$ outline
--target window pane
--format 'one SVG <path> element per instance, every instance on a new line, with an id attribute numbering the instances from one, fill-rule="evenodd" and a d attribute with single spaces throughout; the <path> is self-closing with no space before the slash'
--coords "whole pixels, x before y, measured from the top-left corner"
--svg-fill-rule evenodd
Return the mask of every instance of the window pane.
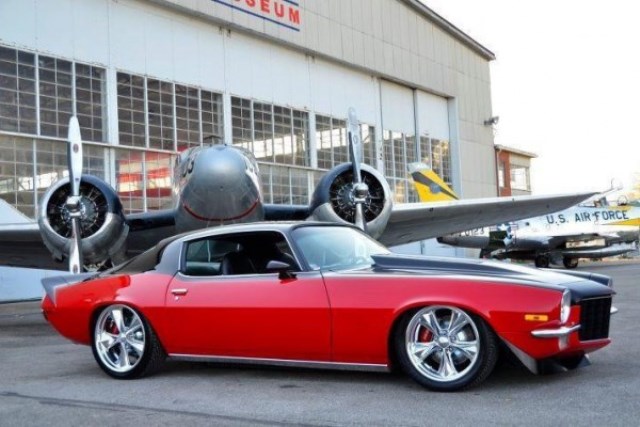
<path id="1" fill-rule="evenodd" d="M 332 119 L 332 139 L 333 161 L 333 166 L 349 161 L 347 137 L 346 120 Z"/>
<path id="2" fill-rule="evenodd" d="M 251 105 L 251 100 L 235 97 L 231 97 L 231 104 L 232 128 L 232 141 L 233 145 L 239 146 L 253 152 L 252 118 Z"/>
<path id="3" fill-rule="evenodd" d="M 40 56 L 39 61 L 40 96 L 41 106 L 41 124 L 40 131 L 42 135 L 64 138 L 67 136 L 68 123 L 73 113 L 73 106 L 72 83 L 71 79 L 72 63 L 68 61 L 50 57 Z"/>
<path id="4" fill-rule="evenodd" d="M 37 134 L 35 108 L 36 104 L 35 91 L 35 58 L 33 54 L 20 52 L 13 49 L 0 47 L 0 130 L 33 134 Z"/>
<path id="5" fill-rule="evenodd" d="M 35 214 L 34 181 L 33 170 L 33 144 L 31 139 L 22 138 L 0 135 L 0 198 L 12 205 L 29 217 L 33 218 Z"/>
<path id="6" fill-rule="evenodd" d="M 254 108 L 253 112 L 254 122 L 254 154 L 258 160 L 273 162 L 273 123 L 272 108 L 271 104 L 254 102 Z"/>
<path id="7" fill-rule="evenodd" d="M 176 120 L 177 140 L 178 152 L 190 147 L 201 145 L 199 109 L 199 100 L 198 89 L 176 84 L 175 87 L 176 113 Z"/>
<path id="8" fill-rule="evenodd" d="M 222 96 L 223 95 L 203 90 L 201 92 L 201 101 L 203 142 L 210 144 L 222 144 L 224 139 L 223 130 L 223 117 Z"/>
<path id="9" fill-rule="evenodd" d="M 145 140 L 145 121 L 144 98 L 144 78 L 140 76 L 136 76 L 124 73 L 118 73 L 118 112 L 119 134 L 119 145 L 143 147 L 146 145 Z"/>
<path id="10" fill-rule="evenodd" d="M 147 210 L 169 209 L 172 205 L 172 183 L 174 156 L 167 153 L 155 153 L 149 152 L 145 154 L 146 182 Z"/>
<path id="11" fill-rule="evenodd" d="M 310 166 L 309 151 L 309 116 L 307 112 L 294 110 L 292 113 L 293 117 L 293 164 L 301 166 Z"/>
<path id="12" fill-rule="evenodd" d="M 173 142 L 174 138 L 173 131 L 173 87 L 172 83 L 151 79 L 147 79 L 148 107 L 149 145 L 148 147 L 163 150 L 174 150 Z"/>
<path id="13" fill-rule="evenodd" d="M 115 149 L 115 156 L 116 180 L 116 191 L 123 205 L 125 214 L 144 211 L 144 206 L 143 153 L 140 151 L 136 151 L 121 149 Z"/>
<path id="14" fill-rule="evenodd" d="M 80 126 L 83 140 L 99 142 L 106 142 L 106 139 L 103 127 L 107 122 L 103 116 L 106 112 L 104 108 L 105 102 L 105 92 L 104 88 L 106 83 L 105 70 L 101 68 L 89 65 L 80 64 L 76 64 L 76 112 Z"/>
<path id="15" fill-rule="evenodd" d="M 316 139 L 318 168 L 323 169 L 330 169 L 333 164 L 332 160 L 331 123 L 331 118 L 326 116 L 316 115 Z"/>

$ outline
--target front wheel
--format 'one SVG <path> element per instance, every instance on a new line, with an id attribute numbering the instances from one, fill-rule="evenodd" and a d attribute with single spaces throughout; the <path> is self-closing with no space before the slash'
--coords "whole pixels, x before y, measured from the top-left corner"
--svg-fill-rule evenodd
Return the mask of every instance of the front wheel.
<path id="1" fill-rule="evenodd" d="M 543 255 L 538 255 L 535 259 L 535 266 L 539 268 L 549 268 L 550 263 L 550 259 L 549 256 Z"/>
<path id="2" fill-rule="evenodd" d="M 151 327 L 141 314 L 129 306 L 120 304 L 114 304 L 103 309 L 99 314 L 93 327 L 92 348 L 94 356 L 98 364 L 106 373 L 115 378 L 122 379 L 131 379 L 150 374 L 159 368 L 164 361 L 166 355 Z"/>
<path id="3" fill-rule="evenodd" d="M 496 336 L 482 319 L 459 308 L 450 306 L 429 306 L 421 309 L 411 315 L 406 316 L 400 323 L 394 336 L 395 349 L 400 365 L 409 376 L 424 387 L 438 391 L 455 391 L 474 386 L 482 382 L 492 371 L 496 363 L 498 351 Z"/>

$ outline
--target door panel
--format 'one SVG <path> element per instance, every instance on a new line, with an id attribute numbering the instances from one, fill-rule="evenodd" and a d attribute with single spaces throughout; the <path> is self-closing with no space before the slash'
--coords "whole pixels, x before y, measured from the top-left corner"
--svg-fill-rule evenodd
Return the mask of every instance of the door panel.
<path id="1" fill-rule="evenodd" d="M 164 344 L 170 354 L 181 354 L 328 361 L 330 357 L 330 314 L 327 294 L 320 273 L 297 273 L 297 278 L 281 280 L 274 274 L 227 276 L 193 277 L 178 274 L 169 286 L 166 301 L 170 332 Z"/>

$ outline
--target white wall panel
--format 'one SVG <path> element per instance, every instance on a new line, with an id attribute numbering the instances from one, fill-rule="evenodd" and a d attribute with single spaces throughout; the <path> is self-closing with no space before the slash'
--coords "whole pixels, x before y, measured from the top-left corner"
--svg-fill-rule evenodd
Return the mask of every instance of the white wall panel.
<path id="1" fill-rule="evenodd" d="M 233 32 L 230 37 L 225 38 L 225 72 L 228 91 L 233 94 L 265 101 L 270 101 L 280 105 L 288 105 L 298 108 L 309 108 L 311 103 L 309 72 L 309 66 L 304 54 L 241 35 Z"/>
<path id="2" fill-rule="evenodd" d="M 152 14 L 148 14 L 144 19 L 145 33 L 146 57 L 146 70 L 147 74 L 163 79 L 173 79 L 174 75 L 173 69 L 174 65 L 173 50 L 173 26 L 172 21 L 166 18 Z"/>
<path id="3" fill-rule="evenodd" d="M 311 103 L 309 71 L 309 66 L 305 55 L 282 48 L 274 47 L 271 48 L 272 64 L 272 73 L 273 102 L 280 105 L 290 105 L 299 108 L 309 108 Z"/>
<path id="4" fill-rule="evenodd" d="M 109 3 L 100 0 L 74 0 L 73 5 L 73 24 L 71 28 L 73 33 L 74 53 L 74 58 L 80 61 L 105 64 L 109 63 L 109 20 L 104 18 L 108 16 Z"/>
<path id="5" fill-rule="evenodd" d="M 223 35 L 213 31 L 209 28 L 203 26 L 198 32 L 198 70 L 199 76 L 198 81 L 203 87 L 219 91 L 224 91 L 225 87 L 225 57 L 224 46 L 225 40 Z M 177 80 L 181 75 L 182 67 L 177 70 Z M 179 53 L 178 57 L 183 55 Z"/>
<path id="6" fill-rule="evenodd" d="M 450 139 L 448 107 L 448 102 L 446 98 L 431 94 L 421 91 L 417 91 L 417 105 L 419 130 L 422 135 L 428 134 L 429 137 L 446 140 Z"/>
<path id="7" fill-rule="evenodd" d="M 0 3 L 0 40 L 6 43 L 15 44 L 32 48 L 36 45 L 36 28 L 37 24 L 36 9 L 36 5 L 34 1 L 17 0 L 2 0 Z"/>
<path id="8" fill-rule="evenodd" d="M 311 87 L 313 103 L 313 109 L 318 112 L 338 117 L 346 118 L 349 107 L 354 107 L 360 121 L 373 124 L 378 123 L 379 106 L 379 88 L 377 80 L 365 74 L 355 72 L 340 66 L 316 59 L 311 65 Z"/>
<path id="9" fill-rule="evenodd" d="M 72 27 L 73 5 L 72 0 L 63 0 L 55 1 L 39 0 L 36 4 L 37 9 L 36 14 L 36 20 L 37 48 L 42 51 L 53 53 L 68 58 L 73 57 L 74 32 Z"/>
<path id="10" fill-rule="evenodd" d="M 233 32 L 226 40 L 225 49 L 225 66 L 227 82 L 227 88 L 230 93 L 266 101 L 272 100 L 273 96 L 272 80 L 273 76 L 271 61 L 271 52 L 270 45 L 264 42 L 253 40 Z"/>
<path id="11" fill-rule="evenodd" d="M 145 17 L 141 10 L 121 3 L 111 3 L 110 8 L 109 25 L 110 41 L 111 65 L 128 71 L 145 74 L 146 70 L 146 57 L 145 28 L 144 23 Z"/>
<path id="12" fill-rule="evenodd" d="M 415 122 L 413 92 L 410 88 L 386 81 L 381 81 L 382 125 L 385 130 L 390 130 L 407 133 L 412 135 L 415 134 Z"/>
<path id="13" fill-rule="evenodd" d="M 173 74 L 173 79 L 177 82 L 194 82 L 190 84 L 202 84 L 201 78 L 200 67 L 201 59 L 209 54 L 205 50 L 206 46 L 200 46 L 199 26 L 194 23 L 190 25 L 178 21 L 174 21 L 173 26 L 172 38 Z M 221 87 L 223 82 L 219 82 L 217 87 Z M 220 39 L 218 43 L 223 42 Z M 217 67 L 221 67 L 220 63 Z M 208 84 L 207 87 L 212 88 Z"/>

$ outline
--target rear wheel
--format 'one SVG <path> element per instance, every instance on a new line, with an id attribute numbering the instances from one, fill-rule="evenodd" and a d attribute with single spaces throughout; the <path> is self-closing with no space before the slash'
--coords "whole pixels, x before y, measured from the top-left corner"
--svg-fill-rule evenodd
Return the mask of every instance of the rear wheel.
<path id="1" fill-rule="evenodd" d="M 167 357 L 154 332 L 144 317 L 131 307 L 120 304 L 114 304 L 103 309 L 99 314 L 93 327 L 92 348 L 94 356 L 98 364 L 106 373 L 115 378 L 122 379 L 128 379 L 135 378 L 150 374 L 158 369 Z"/>
<path id="2" fill-rule="evenodd" d="M 568 258 L 564 257 L 563 260 L 563 264 L 565 268 L 569 269 L 573 269 L 577 267 L 579 263 L 579 260 L 576 258 Z"/>
<path id="3" fill-rule="evenodd" d="M 497 340 L 493 332 L 482 319 L 459 308 L 450 306 L 429 306 L 421 309 L 403 319 L 396 330 L 394 339 L 395 349 L 400 365 L 409 376 L 424 387 L 438 391 L 455 391 L 474 386 L 482 382 L 492 371 L 496 363 L 498 353 Z"/>

